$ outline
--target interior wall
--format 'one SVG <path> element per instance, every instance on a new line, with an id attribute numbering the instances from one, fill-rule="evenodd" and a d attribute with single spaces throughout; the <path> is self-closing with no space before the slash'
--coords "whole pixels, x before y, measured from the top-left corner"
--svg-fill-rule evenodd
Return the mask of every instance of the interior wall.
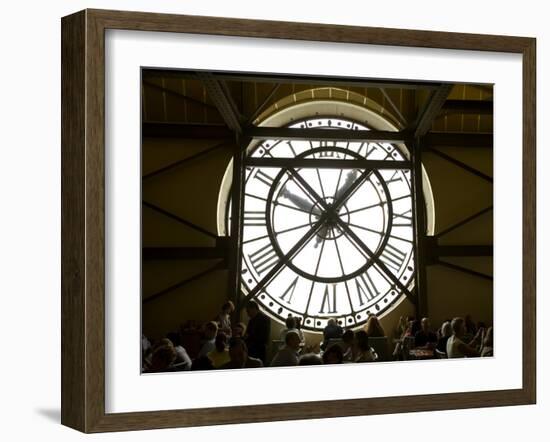
<path id="1" fill-rule="evenodd" d="M 157 339 L 189 319 L 204 322 L 213 318 L 227 297 L 227 271 L 219 270 L 149 301 L 148 297 L 214 265 L 215 261 L 209 260 L 165 261 L 143 261 L 143 331 L 153 339 Z M 212 232 L 216 233 L 216 207 L 221 180 L 231 156 L 231 147 L 227 146 L 210 154 L 147 180 L 143 185 L 143 199 L 191 221 Z M 427 151 L 423 156 L 423 162 L 431 183 L 435 205 L 436 234 L 492 204 L 492 184 Z M 491 324 L 493 315 L 492 281 L 437 265 L 430 265 L 427 270 L 428 314 L 436 328 L 446 319 L 459 315 L 470 314 L 474 320 Z M 213 247 L 215 240 L 145 207 L 142 214 L 143 242 L 144 247 L 188 246 Z M 190 156 L 216 144 L 220 140 L 189 140 L 162 138 L 150 138 L 143 141 L 143 175 L 180 159 Z M 492 245 L 492 211 L 484 215 L 441 237 L 439 243 L 446 245 Z M 492 149 L 447 147 L 440 151 L 492 177 Z M 380 318 L 387 335 L 392 335 L 400 316 L 413 316 L 415 309 L 411 302 L 405 299 Z M 475 258 L 461 257 L 441 259 L 492 276 L 492 258 Z M 449 127 L 453 124 L 470 125 L 485 128 L 493 125 L 485 119 L 450 120 L 446 118 L 433 125 Z M 321 338 L 321 334 L 307 332 L 306 337 L 309 344 L 316 344 Z M 272 324 L 272 339 L 278 339 L 282 325 Z M 455 99 L 466 93 L 466 88 L 457 87 L 452 91 Z M 242 320 L 248 322 L 245 313 Z"/>
<path id="2" fill-rule="evenodd" d="M 180 325 L 187 320 L 194 320 L 200 323 L 213 319 L 227 297 L 227 270 L 217 270 L 156 297 L 158 293 L 215 266 L 220 260 L 194 260 L 142 260 L 142 326 L 144 334 L 155 340 L 165 336 L 168 332 L 178 330 Z M 216 222 L 217 200 L 223 174 L 232 154 L 232 145 L 230 144 L 146 180 L 142 184 L 142 199 L 189 221 L 215 234 L 217 229 Z M 211 247 L 215 245 L 215 239 L 200 232 L 144 205 L 142 211 L 142 247 Z M 193 140 L 162 138 L 144 138 L 142 148 L 142 167 L 144 175 L 220 144 L 221 140 Z"/>

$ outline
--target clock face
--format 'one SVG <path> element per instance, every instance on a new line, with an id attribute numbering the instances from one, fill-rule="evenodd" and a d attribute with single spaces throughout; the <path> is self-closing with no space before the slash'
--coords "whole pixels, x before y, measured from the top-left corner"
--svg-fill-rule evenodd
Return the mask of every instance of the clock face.
<path id="1" fill-rule="evenodd" d="M 249 157 L 286 158 L 290 160 L 284 168 L 247 166 L 244 194 L 242 261 L 241 275 L 243 292 L 260 303 L 269 314 L 283 321 L 289 315 L 301 317 L 304 329 L 321 331 L 332 317 L 343 326 L 354 327 L 366 322 L 370 313 L 381 315 L 412 288 L 414 271 L 411 178 L 409 169 L 391 169 L 391 162 L 407 160 L 399 149 L 391 143 L 266 140 L 249 153 Z M 325 160 L 321 167 L 294 167 L 292 159 L 359 160 L 386 160 L 390 166 L 386 168 L 368 169 L 351 162 L 343 170 L 341 162 L 333 167 Z M 313 118 L 290 125 L 295 128 L 368 129 L 350 120 L 330 118 Z"/>

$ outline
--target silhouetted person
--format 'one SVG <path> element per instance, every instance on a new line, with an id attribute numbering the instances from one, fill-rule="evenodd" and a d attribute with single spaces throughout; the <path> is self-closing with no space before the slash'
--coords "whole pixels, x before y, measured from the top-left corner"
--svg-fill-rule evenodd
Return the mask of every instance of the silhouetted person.
<path id="1" fill-rule="evenodd" d="M 176 352 L 173 345 L 169 344 L 158 346 L 153 352 L 151 360 L 151 364 L 150 368 L 145 371 L 152 373 L 165 371 L 171 367 L 176 359 Z"/>
<path id="2" fill-rule="evenodd" d="M 477 357 L 480 355 L 478 351 L 475 347 L 475 343 L 480 336 L 480 333 L 475 336 L 468 345 L 465 341 L 464 343 L 464 338 L 466 334 L 465 320 L 460 317 L 452 319 L 451 326 L 453 330 L 453 335 L 447 340 L 447 354 L 448 358 Z"/>
<path id="3" fill-rule="evenodd" d="M 343 352 L 344 356 L 344 360 L 350 362 L 354 360 L 354 342 L 355 334 L 351 329 L 347 329 L 344 333 L 342 337 L 342 345 L 341 345 Z"/>
<path id="4" fill-rule="evenodd" d="M 364 328 L 364 332 L 365 331 L 369 337 L 382 337 L 386 336 L 384 330 L 381 325 L 377 316 L 373 314 L 370 315 Z"/>
<path id="5" fill-rule="evenodd" d="M 485 333 L 485 335 L 482 341 L 481 350 L 481 356 L 484 357 L 489 357 L 493 356 L 493 327 L 489 327 Z M 482 329 L 480 326 L 478 329 Z"/>
<path id="6" fill-rule="evenodd" d="M 230 359 L 227 346 L 227 335 L 223 332 L 219 331 L 215 339 L 215 349 L 211 351 L 207 354 L 208 358 L 212 361 L 213 368 L 218 368 L 227 363 Z"/>
<path id="7" fill-rule="evenodd" d="M 226 334 L 226 335 L 231 336 L 232 331 L 231 316 L 235 309 L 234 305 L 232 301 L 227 301 L 222 305 L 220 313 L 216 316 L 215 320 L 218 324 L 220 330 Z"/>
<path id="8" fill-rule="evenodd" d="M 239 322 L 233 326 L 232 331 L 232 337 L 238 337 L 243 338 L 245 334 L 246 329 L 246 325 L 244 323 L 240 322 Z"/>
<path id="9" fill-rule="evenodd" d="M 334 344 L 329 346 L 327 350 L 323 353 L 322 359 L 324 364 L 342 364 L 344 358 L 342 349 L 339 344 Z"/>
<path id="10" fill-rule="evenodd" d="M 369 344 L 369 337 L 364 330 L 359 330 L 355 335 L 354 348 L 354 352 L 355 362 L 374 362 L 377 358 L 376 354 Z"/>
<path id="11" fill-rule="evenodd" d="M 186 350 L 181 343 L 181 339 L 179 333 L 172 332 L 167 334 L 167 338 L 171 341 L 174 347 L 177 356 L 174 364 L 185 365 L 184 370 L 190 370 L 192 365 L 192 361 Z"/>
<path id="12" fill-rule="evenodd" d="M 248 348 L 248 352 L 251 357 L 260 359 L 265 366 L 267 348 L 270 340 L 271 322 L 269 318 L 265 314 L 260 311 L 258 304 L 254 301 L 249 301 L 246 306 L 246 310 L 249 317 L 249 321 L 245 337 L 245 341 Z"/>
<path id="13" fill-rule="evenodd" d="M 243 339 L 239 338 L 232 337 L 229 341 L 229 351 L 230 361 L 219 368 L 224 369 L 254 368 L 256 368 L 264 366 L 261 360 L 256 358 L 250 357 L 247 347 Z"/>
<path id="14" fill-rule="evenodd" d="M 204 329 L 204 341 L 198 354 L 196 358 L 207 356 L 207 354 L 215 349 L 215 341 L 217 334 L 218 330 L 218 326 L 216 322 L 212 321 L 205 324 Z"/>
<path id="15" fill-rule="evenodd" d="M 322 361 L 321 357 L 317 354 L 313 353 L 307 353 L 305 354 L 300 356 L 298 364 L 299 366 L 318 365 L 322 365 Z"/>
<path id="16" fill-rule="evenodd" d="M 272 361 L 270 365 L 274 367 L 281 366 L 294 366 L 298 365 L 298 352 L 300 348 L 300 339 L 299 334 L 295 331 L 288 331 L 285 336 L 285 346 L 277 352 Z"/>
<path id="17" fill-rule="evenodd" d="M 436 346 L 436 350 L 437 350 L 443 353 L 447 354 L 447 342 L 450 337 L 453 333 L 452 327 L 450 321 L 445 321 L 447 322 L 444 322 L 440 330 L 441 337 L 439 339 Z"/>
<path id="18" fill-rule="evenodd" d="M 342 337 L 343 333 L 343 328 L 337 324 L 336 320 L 331 318 L 328 321 L 326 326 L 323 331 L 323 342 L 321 346 L 322 350 L 326 349 L 330 339 L 338 339 Z"/>
<path id="19" fill-rule="evenodd" d="M 421 329 L 415 333 L 415 347 L 419 347 L 432 346 L 432 348 L 436 346 L 438 341 L 436 334 L 430 330 L 430 323 L 429 319 L 425 317 L 421 321 Z"/>

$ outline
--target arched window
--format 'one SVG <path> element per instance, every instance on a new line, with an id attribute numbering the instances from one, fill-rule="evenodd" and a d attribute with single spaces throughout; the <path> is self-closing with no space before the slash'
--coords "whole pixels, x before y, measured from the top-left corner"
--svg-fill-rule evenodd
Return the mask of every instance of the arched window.
<path id="1" fill-rule="evenodd" d="M 242 213 L 241 286 L 244 298 L 257 300 L 266 312 L 281 323 L 289 315 L 300 317 L 304 328 L 311 331 L 321 331 L 332 317 L 343 326 L 354 327 L 362 325 L 372 313 L 381 317 L 413 292 L 415 271 L 413 207 L 410 164 L 406 148 L 402 145 L 382 141 L 362 140 L 355 135 L 371 130 L 397 130 L 391 123 L 365 108 L 346 103 L 325 102 L 318 100 L 287 108 L 268 117 L 258 126 L 305 130 L 305 137 L 289 139 L 285 131 L 268 133 L 259 141 L 251 143 L 246 152 Z M 230 165 L 226 174 L 219 201 L 219 234 L 227 234 L 231 229 L 229 188 L 232 176 Z M 433 213 L 428 212 L 428 225 L 433 224 Z"/>

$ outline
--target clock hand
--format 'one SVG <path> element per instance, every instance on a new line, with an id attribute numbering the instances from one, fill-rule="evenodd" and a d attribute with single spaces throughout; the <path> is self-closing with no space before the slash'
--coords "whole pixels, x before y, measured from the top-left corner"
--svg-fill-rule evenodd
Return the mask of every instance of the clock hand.
<path id="1" fill-rule="evenodd" d="M 334 201 L 338 200 L 340 197 L 353 183 L 356 180 L 358 172 L 357 170 L 353 170 L 349 172 L 348 172 L 346 176 L 346 178 L 343 184 L 336 191 L 334 197 Z"/>
<path id="2" fill-rule="evenodd" d="M 318 217 L 322 214 L 318 207 L 314 207 L 314 206 L 310 201 L 295 194 L 286 189 L 284 189 L 282 193 L 282 197 L 289 199 L 297 207 L 305 211 L 309 212 Z"/>
<path id="3" fill-rule="evenodd" d="M 283 197 L 288 199 L 294 203 L 297 207 L 305 211 L 312 213 L 314 216 L 319 217 L 322 213 L 319 207 L 315 206 L 309 201 L 299 196 L 294 194 L 286 189 L 282 193 Z M 327 230 L 327 226 L 322 226 L 319 231 L 315 238 L 314 248 L 317 248 L 323 239 L 325 235 Z"/>

